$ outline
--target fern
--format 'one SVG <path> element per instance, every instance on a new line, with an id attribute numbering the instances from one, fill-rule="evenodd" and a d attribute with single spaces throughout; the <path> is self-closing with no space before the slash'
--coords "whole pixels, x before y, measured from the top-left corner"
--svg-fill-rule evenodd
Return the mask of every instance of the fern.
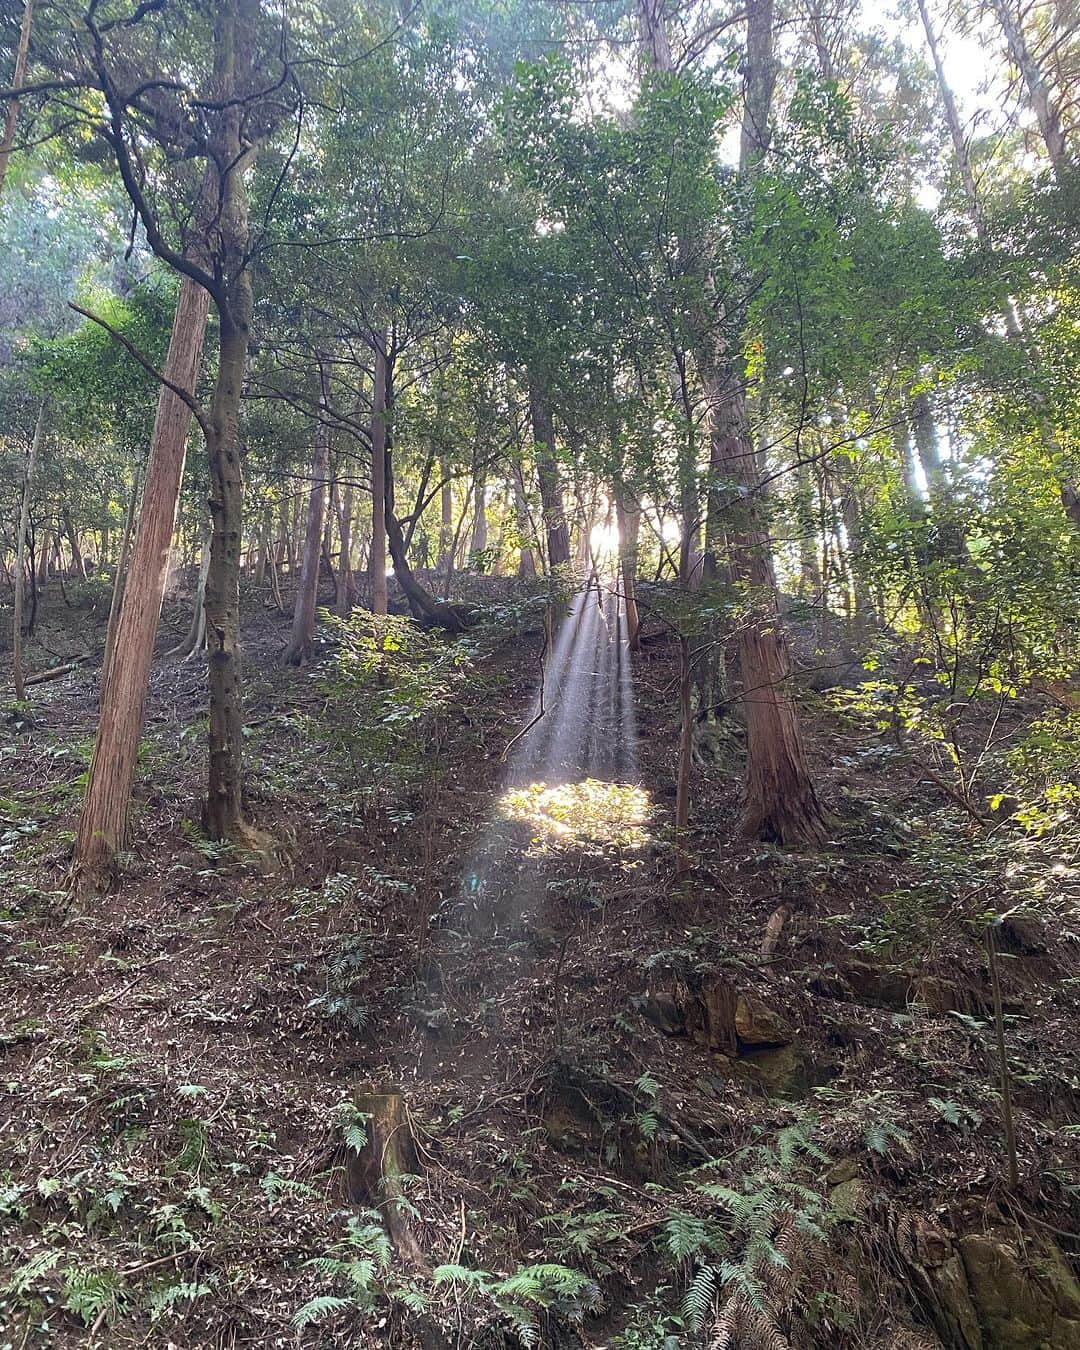
<path id="1" fill-rule="evenodd" d="M 557 1264 L 545 1263 L 522 1268 L 494 1286 L 495 1296 L 534 1303 L 546 1308 L 559 1299 L 579 1300 L 592 1306 L 599 1300 L 599 1289 L 584 1273 Z"/>
<path id="2" fill-rule="evenodd" d="M 21 1296 L 31 1290 L 45 1274 L 49 1273 L 59 1262 L 61 1253 L 57 1251 L 46 1251 L 31 1258 L 15 1271 L 4 1291 L 7 1295 Z"/>
<path id="3" fill-rule="evenodd" d="M 446 1284 L 461 1287 L 468 1290 L 487 1291 L 490 1287 L 492 1278 L 488 1272 L 451 1264 L 437 1266 L 433 1272 L 433 1280 L 436 1286 Z"/>
<path id="4" fill-rule="evenodd" d="M 311 1299 L 293 1314 L 292 1321 L 297 1331 L 301 1331 L 308 1326 L 323 1320 L 330 1315 L 350 1307 L 352 1303 L 351 1299 L 327 1295 L 320 1295 Z"/>
<path id="5" fill-rule="evenodd" d="M 157 1321 L 178 1303 L 189 1302 L 211 1293 L 211 1288 L 206 1284 L 181 1280 L 167 1285 L 151 1294 L 150 1303 L 151 1321 Z"/>
<path id="6" fill-rule="evenodd" d="M 708 1228 L 704 1221 L 696 1216 L 682 1212 L 676 1212 L 669 1217 L 663 1225 L 664 1239 L 668 1250 L 676 1261 L 682 1261 L 699 1253 L 706 1247 L 708 1240 Z"/>
<path id="7" fill-rule="evenodd" d="M 65 1272 L 62 1306 L 76 1316 L 88 1327 L 100 1322 L 107 1322 L 118 1309 L 121 1296 L 121 1284 L 119 1275 L 113 1271 L 99 1271 L 73 1268 Z"/>
<path id="8" fill-rule="evenodd" d="M 715 1266 L 706 1264 L 698 1267 L 691 1283 L 687 1289 L 682 1302 L 682 1312 L 692 1331 L 700 1331 L 704 1325 L 707 1317 L 712 1308 L 717 1289 L 717 1272 Z"/>

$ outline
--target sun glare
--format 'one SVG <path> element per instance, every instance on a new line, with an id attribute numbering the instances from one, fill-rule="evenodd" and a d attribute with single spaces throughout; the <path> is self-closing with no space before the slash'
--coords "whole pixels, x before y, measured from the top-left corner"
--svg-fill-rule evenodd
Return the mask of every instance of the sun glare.
<path id="1" fill-rule="evenodd" d="M 542 781 L 511 789 L 501 799 L 502 814 L 509 820 L 528 824 L 534 831 L 534 842 L 542 846 L 641 848 L 646 842 L 650 807 L 648 795 L 639 787 L 589 778 L 579 782 L 549 786 Z"/>

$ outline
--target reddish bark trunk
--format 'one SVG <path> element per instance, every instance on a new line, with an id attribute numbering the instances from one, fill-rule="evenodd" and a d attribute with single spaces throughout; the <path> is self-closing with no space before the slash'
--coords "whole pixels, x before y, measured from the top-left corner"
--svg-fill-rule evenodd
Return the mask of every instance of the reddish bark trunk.
<path id="1" fill-rule="evenodd" d="M 76 841 L 75 874 L 81 884 L 98 889 L 110 879 L 115 855 L 127 842 L 130 799 L 150 671 L 167 576 L 170 550 L 191 417 L 189 407 L 168 388 L 161 388 L 143 492 L 143 507 L 116 630 L 116 644 L 125 658 L 112 666 L 102 684 L 98 729 Z M 194 392 L 203 347 L 209 303 L 207 291 L 185 276 L 181 283 L 164 373 L 173 386 Z"/>

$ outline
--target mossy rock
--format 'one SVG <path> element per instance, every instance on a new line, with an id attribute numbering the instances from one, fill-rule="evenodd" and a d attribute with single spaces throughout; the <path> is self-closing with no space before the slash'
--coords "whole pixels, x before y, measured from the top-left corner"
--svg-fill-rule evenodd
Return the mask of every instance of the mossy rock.
<path id="1" fill-rule="evenodd" d="M 1059 1248 L 1053 1242 L 1028 1240 L 1015 1230 L 997 1230 L 986 1233 L 971 1233 L 959 1239 L 958 1246 L 987 1350 L 1073 1350 L 1080 1345 L 1080 1285 Z"/>

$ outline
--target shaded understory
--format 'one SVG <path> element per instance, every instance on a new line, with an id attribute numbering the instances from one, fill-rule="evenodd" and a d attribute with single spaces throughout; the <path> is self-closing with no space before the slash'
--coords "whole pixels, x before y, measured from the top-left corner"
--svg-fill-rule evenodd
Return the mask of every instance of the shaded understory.
<path id="1" fill-rule="evenodd" d="M 82 914 L 67 909 L 62 882 L 94 718 L 95 673 L 77 671 L 32 693 L 32 720 L 13 712 L 3 727 L 4 986 L 0 1008 L 3 1320 L 11 1345 L 296 1345 L 326 1345 L 508 1346 L 529 1322 L 543 1344 L 654 1347 L 701 1344 L 827 1346 L 1066 1347 L 1080 1342 L 1080 1298 L 1065 1261 L 1075 1253 L 1078 1121 L 1074 863 L 1008 839 L 1026 910 L 1001 936 L 1005 1023 L 1016 1107 L 1020 1186 L 1008 1192 L 986 955 L 971 916 L 1004 903 L 979 827 L 945 802 L 876 731 L 809 692 L 803 698 L 815 770 L 835 823 L 835 845 L 805 856 L 737 839 L 738 747 L 695 774 L 695 873 L 675 886 L 668 833 L 675 751 L 677 651 L 657 639 L 634 664 L 634 710 L 619 699 L 593 712 L 639 734 L 637 763 L 586 759 L 547 797 L 560 747 L 557 699 L 534 757 L 502 752 L 531 714 L 540 634 L 489 645 L 459 699 L 428 728 L 424 759 L 407 782 L 370 774 L 326 710 L 321 668 L 283 670 L 284 620 L 248 604 L 250 808 L 281 845 L 276 864 L 259 866 L 202 842 L 195 827 L 203 754 L 203 675 L 196 665 L 161 662 L 155 671 L 131 852 L 122 889 Z M 354 1104 L 369 1085 L 402 1089 L 415 1147 L 403 1221 L 418 1251 L 385 1252 L 380 1218 L 348 1179 L 366 1132 Z M 46 611 L 42 639 L 61 648 L 91 616 Z"/>

